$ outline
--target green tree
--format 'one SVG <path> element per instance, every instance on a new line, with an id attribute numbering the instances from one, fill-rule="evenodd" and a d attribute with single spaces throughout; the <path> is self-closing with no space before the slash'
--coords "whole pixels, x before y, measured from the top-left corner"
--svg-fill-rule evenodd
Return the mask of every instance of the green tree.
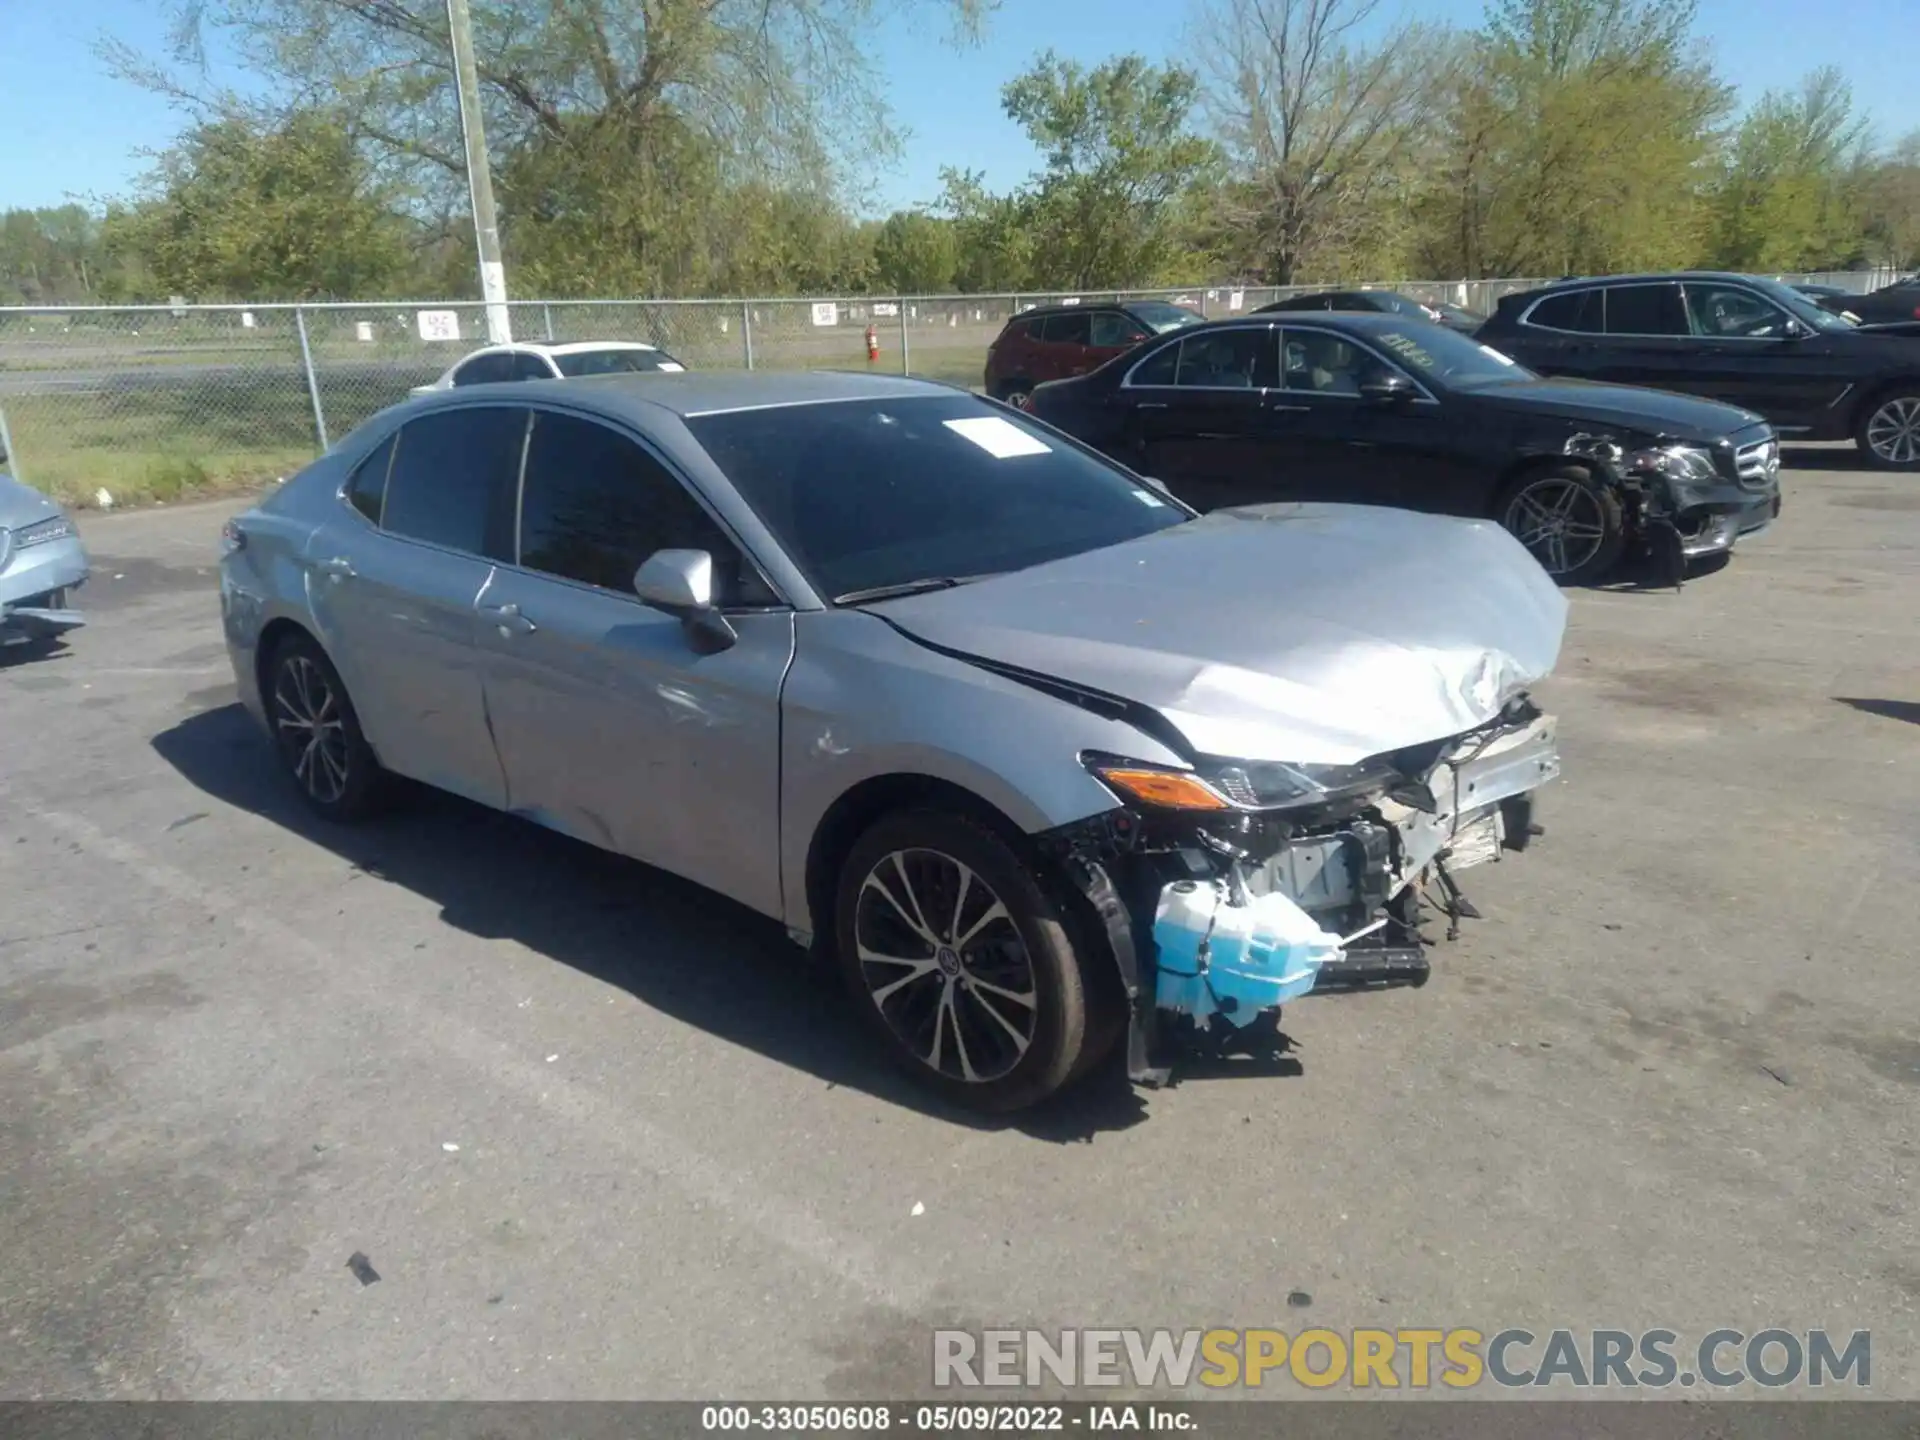
<path id="1" fill-rule="evenodd" d="M 898 149 L 864 32 L 874 18 L 906 9 L 951 15 L 960 39 L 977 33 L 992 0 L 472 0 L 476 58 L 510 264 L 572 294 L 699 289 L 717 272 L 699 251 L 720 241 L 742 193 L 843 194 L 855 172 L 888 160 Z M 462 208 L 465 169 L 443 0 L 164 0 L 178 38 L 169 54 L 157 57 L 114 42 L 104 48 L 119 74 L 220 114 L 242 112 L 265 124 L 323 93 L 354 119 L 354 135 L 382 178 L 404 186 L 419 213 L 456 217 Z M 217 33 L 248 74 L 247 96 L 207 92 L 197 77 L 208 32 Z"/>
<path id="2" fill-rule="evenodd" d="M 145 200 L 115 222 L 115 246 L 137 256 L 160 289 L 199 300 L 351 299 L 385 294 L 409 268 L 408 228 L 391 206 L 347 128 L 332 115 L 307 111 L 268 131 L 235 117 L 198 125 L 160 159 Z"/>
<path id="3" fill-rule="evenodd" d="M 1905 271 L 1920 264 L 1920 129 L 1905 135 L 1872 167 L 1861 189 L 1869 255 L 1875 262 Z"/>
<path id="4" fill-rule="evenodd" d="M 1737 270 L 1776 271 L 1816 269 L 1845 262 L 1861 248 L 1860 188 L 1854 183 L 1865 168 L 1866 121 L 1855 113 L 1850 89 L 1836 68 L 1814 71 L 1794 93 L 1768 92 L 1748 111 L 1737 131 L 1712 198 L 1711 252 L 1715 263 Z"/>
<path id="5" fill-rule="evenodd" d="M 1238 273 L 1285 285 L 1311 273 L 1334 276 L 1366 256 L 1383 258 L 1400 246 L 1414 157 L 1435 101 L 1451 72 L 1453 53 L 1442 33 L 1414 25 L 1391 28 L 1369 46 L 1352 42 L 1349 33 L 1373 17 L 1377 0 L 1204 0 L 1195 38 L 1212 58 L 1205 107 L 1231 163 L 1231 179 L 1211 198 L 1220 255 Z"/>
<path id="6" fill-rule="evenodd" d="M 1430 182 L 1417 205 L 1420 260 L 1444 274 L 1535 275 L 1683 265 L 1697 257 L 1706 223 L 1698 197 L 1732 95 L 1692 46 L 1693 0 L 1498 0 L 1453 82 L 1423 168 Z"/>
<path id="7" fill-rule="evenodd" d="M 873 240 L 874 277 L 880 287 L 898 294 L 941 294 L 952 290 L 960 263 L 954 222 L 919 211 L 898 211 L 881 224 Z"/>

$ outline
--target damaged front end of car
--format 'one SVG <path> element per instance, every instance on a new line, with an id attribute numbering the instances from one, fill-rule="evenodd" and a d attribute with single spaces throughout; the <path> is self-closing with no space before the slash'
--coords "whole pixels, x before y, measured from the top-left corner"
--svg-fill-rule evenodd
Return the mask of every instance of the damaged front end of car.
<path id="1" fill-rule="evenodd" d="M 1195 755 L 1188 770 L 1142 765 L 1118 756 L 1087 754 L 1081 760 L 1123 802 L 1116 808 L 1038 837 L 1057 867 L 1089 904 L 1106 936 L 1130 1007 L 1128 1073 L 1140 1084 L 1164 1084 L 1176 1049 L 1261 1053 L 1279 1045 L 1279 1006 L 1306 993 L 1423 984 L 1430 973 L 1423 919 L 1430 907 L 1446 919 L 1451 940 L 1461 919 L 1477 916 L 1457 881 L 1463 871 L 1525 848 L 1542 830 L 1534 816 L 1537 791 L 1560 774 L 1556 721 L 1523 693 L 1509 699 L 1492 720 L 1459 734 L 1343 766 L 1289 766 Z"/>
<path id="2" fill-rule="evenodd" d="M 1563 453 L 1596 468 L 1618 486 L 1629 538 L 1676 589 L 1683 584 L 1691 564 L 1731 552 L 1739 539 L 1766 530 L 1781 513 L 1779 438 L 1770 426 L 1761 421 L 1709 445 L 1661 439 L 1638 445 L 1613 434 L 1582 432 L 1567 439 Z"/>

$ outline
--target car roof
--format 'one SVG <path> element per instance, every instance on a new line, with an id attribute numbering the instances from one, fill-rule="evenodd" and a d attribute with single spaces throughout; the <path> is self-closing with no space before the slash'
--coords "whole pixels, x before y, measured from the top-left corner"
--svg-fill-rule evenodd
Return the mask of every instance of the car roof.
<path id="1" fill-rule="evenodd" d="M 477 348 L 461 358 L 456 364 L 484 355 L 503 353 L 529 352 L 553 356 L 602 351 L 631 350 L 657 352 L 660 347 L 644 342 L 617 340 L 602 340 L 556 343 L 533 341 L 516 341 Z"/>
<path id="2" fill-rule="evenodd" d="M 1601 284 L 1613 285 L 1635 283 L 1663 283 L 1683 281 L 1742 282 L 1773 279 L 1773 277 L 1756 273 L 1700 270 L 1655 272 L 1566 277 L 1518 294 L 1542 294 L 1561 289 L 1585 288 Z"/>
<path id="3" fill-rule="evenodd" d="M 570 379 L 488 383 L 440 393 L 422 404 L 455 404 L 476 399 L 525 400 L 538 394 L 641 421 L 651 413 L 663 411 L 681 418 L 788 406 L 863 400 L 949 396 L 968 391 L 944 383 L 902 376 L 836 371 L 685 371 L 632 373 Z"/>
<path id="4" fill-rule="evenodd" d="M 1202 313 L 1193 305 L 1156 297 L 1136 297 L 1127 299 L 1101 299 L 1072 304 L 1036 305 L 1012 315 L 1007 323 L 1012 323 L 1060 314 L 1082 313 L 1099 309 L 1117 309 L 1126 310 L 1139 305 L 1166 305 L 1196 313 Z"/>
<path id="5" fill-rule="evenodd" d="M 1184 337 L 1200 332 L 1254 325 L 1322 326 L 1349 330 L 1368 335 L 1397 330 L 1409 324 L 1427 324 L 1441 329 L 1437 322 L 1388 312 L 1372 311 L 1320 311 L 1280 312 L 1263 310 L 1167 332 L 1162 338 Z"/>

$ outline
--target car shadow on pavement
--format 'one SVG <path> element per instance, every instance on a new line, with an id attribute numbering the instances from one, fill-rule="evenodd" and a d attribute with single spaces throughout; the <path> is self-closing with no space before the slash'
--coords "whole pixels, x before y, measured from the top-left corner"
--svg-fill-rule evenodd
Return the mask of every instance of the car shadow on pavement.
<path id="1" fill-rule="evenodd" d="M 986 1117 L 945 1104 L 892 1068 L 839 989 L 836 977 L 788 940 L 781 925 L 691 883 L 518 819 L 423 787 L 405 786 L 393 813 L 361 826 L 332 825 L 311 814 L 294 793 L 255 723 L 236 702 L 197 713 L 152 739 L 153 749 L 188 781 L 216 800 L 263 817 L 340 856 L 355 872 L 403 886 L 438 905 L 444 923 L 484 939 L 507 939 L 622 989 L 659 1011 L 838 1087 L 850 1087 L 941 1119 L 983 1130 L 1011 1129 L 1055 1144 L 1087 1141 L 1100 1132 L 1126 1128 L 1146 1118 L 1144 1101 L 1127 1082 L 1120 1058 L 1042 1108 L 1007 1118 Z"/>
<path id="2" fill-rule="evenodd" d="M 1912 724 L 1920 725 L 1920 701 L 1911 701 L 1850 697 L 1835 697 L 1838 702 L 1862 713 Z"/>
<path id="3" fill-rule="evenodd" d="M 1856 445 L 1811 446 L 1788 443 L 1781 446 L 1781 458 L 1784 467 L 1799 470 L 1821 470 L 1838 472 L 1883 473 L 1871 466 Z"/>

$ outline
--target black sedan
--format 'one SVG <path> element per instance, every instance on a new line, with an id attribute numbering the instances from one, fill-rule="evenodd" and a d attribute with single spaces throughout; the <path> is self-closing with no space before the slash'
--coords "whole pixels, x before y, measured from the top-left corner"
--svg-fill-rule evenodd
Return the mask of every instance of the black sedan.
<path id="1" fill-rule="evenodd" d="M 1757 415 L 1720 403 L 1617 385 L 1544 380 L 1502 354 L 1437 324 L 1394 316 L 1333 312 L 1301 316 L 1263 314 L 1195 327 L 1138 348 L 1085 376 L 1038 386 L 1029 400 L 1029 413 L 1157 481 L 1198 510 L 1296 499 L 1364 503 L 1499 520 L 1565 584 L 1604 577 L 1632 546 L 1662 555 L 1678 578 L 1688 560 L 1729 551 L 1740 536 L 1766 527 L 1779 512 L 1778 439 Z"/>

